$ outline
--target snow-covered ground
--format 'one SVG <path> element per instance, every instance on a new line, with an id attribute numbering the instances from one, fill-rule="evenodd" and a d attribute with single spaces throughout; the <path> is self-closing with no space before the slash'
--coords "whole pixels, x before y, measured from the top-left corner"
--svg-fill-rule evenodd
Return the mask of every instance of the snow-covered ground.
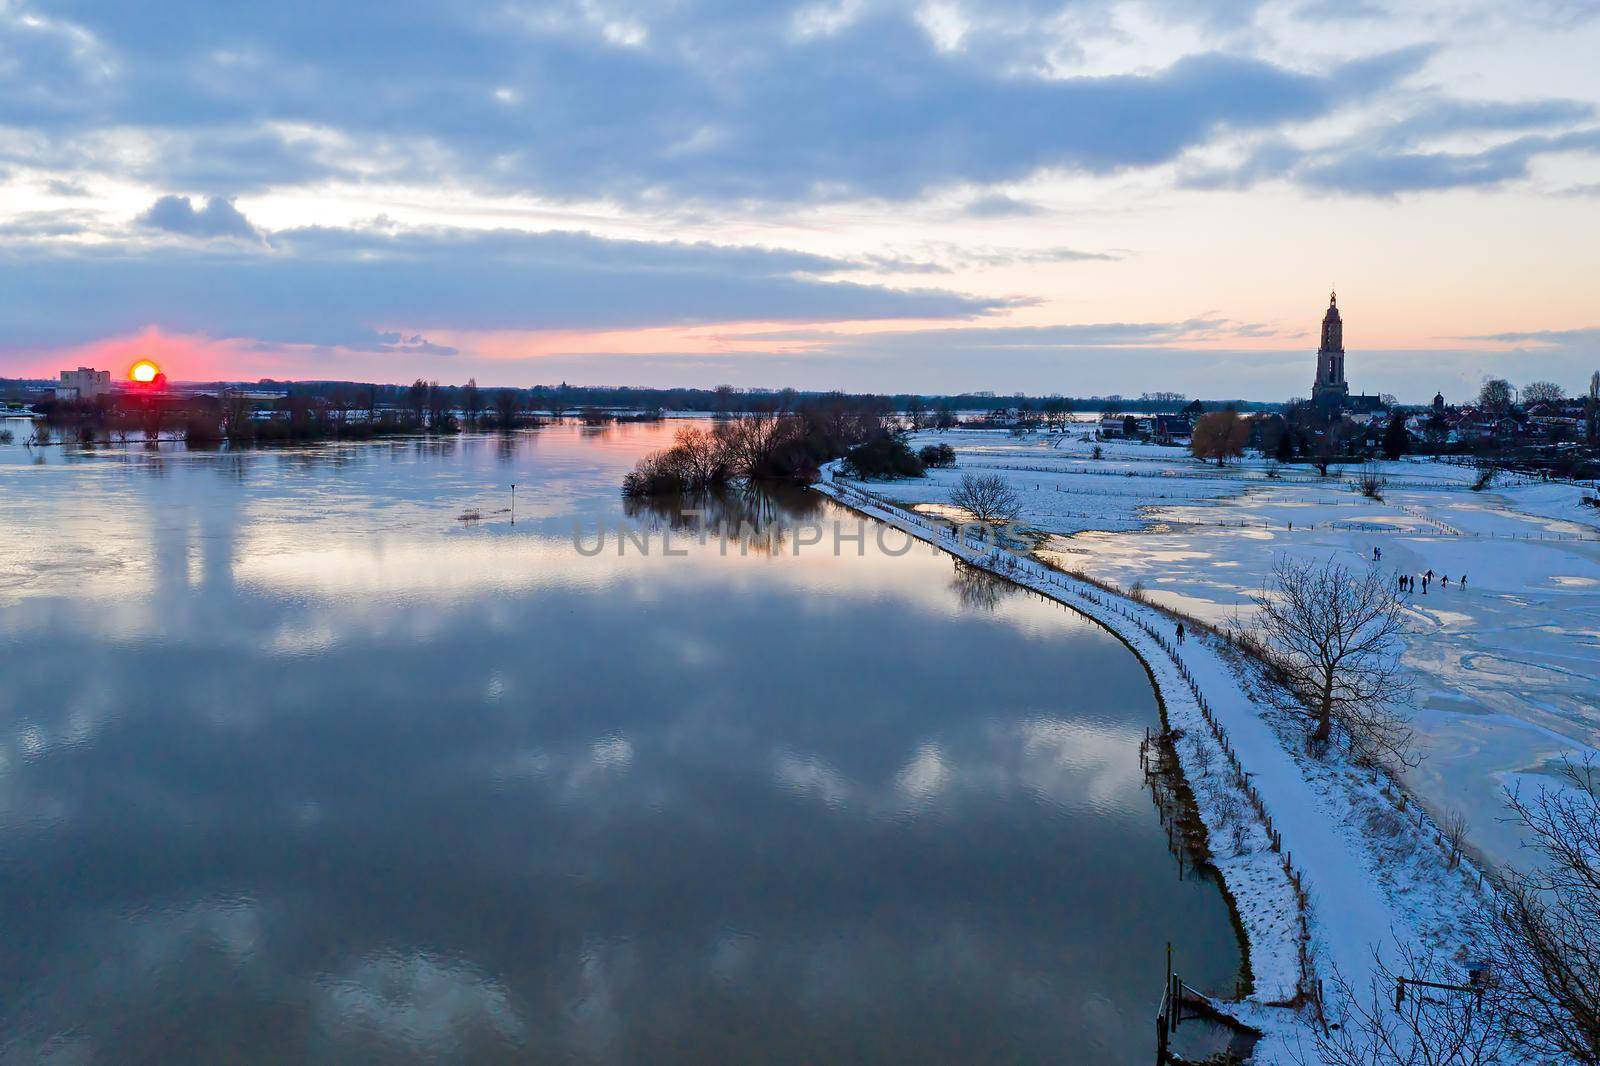
<path id="1" fill-rule="evenodd" d="M 1001 473 L 1023 494 L 1023 524 L 1051 534 L 1040 554 L 1063 567 L 1127 589 L 1142 587 L 1153 602 L 1217 624 L 1249 614 L 1251 593 L 1263 588 L 1277 559 L 1285 555 L 1366 566 L 1378 548 L 1386 572 L 1449 575 L 1413 597 L 1405 660 L 1417 685 L 1415 720 L 1423 760 L 1405 782 L 1437 816 L 1460 810 L 1470 821 L 1469 841 L 1493 863 L 1516 862 L 1520 841 L 1504 817 L 1501 789 L 1541 774 L 1564 755 L 1600 748 L 1600 511 L 1582 504 L 1580 487 L 1507 478 L 1483 492 L 1471 491 L 1474 470 L 1440 462 L 1408 461 L 1379 464 L 1387 481 L 1381 502 L 1358 494 L 1352 467 L 1340 478 L 1321 479 L 1308 467 L 1255 462 L 1203 467 L 1182 449 L 1103 441 L 1098 460 L 1079 426 L 1063 437 L 1014 438 L 1002 431 L 926 433 L 915 443 L 944 442 L 957 449 L 958 467 L 923 479 L 872 483 L 871 491 L 896 502 L 938 511 L 963 472 Z"/>
<path id="2" fill-rule="evenodd" d="M 1439 844 L 1437 828 L 1382 777 L 1356 768 L 1336 755 L 1317 761 L 1300 754 L 1304 725 L 1280 712 L 1263 711 L 1254 667 L 1224 642 L 1198 632 L 1178 644 L 1169 615 L 999 550 L 955 541 L 940 528 L 871 494 L 892 487 L 836 481 L 829 470 L 819 488 L 848 504 L 1095 617 L 1121 636 L 1150 667 L 1209 838 L 1215 863 L 1233 898 L 1246 933 L 1255 988 L 1248 1002 L 1228 1008 L 1266 1033 L 1256 1061 L 1293 1062 L 1293 1050 L 1308 1037 L 1309 1013 L 1279 1005 L 1339 973 L 1357 989 L 1367 989 L 1377 952 L 1388 956 L 1398 941 L 1431 947 L 1461 974 L 1473 959 L 1465 920 L 1474 909 L 1482 881 L 1470 862 L 1455 862 Z"/>

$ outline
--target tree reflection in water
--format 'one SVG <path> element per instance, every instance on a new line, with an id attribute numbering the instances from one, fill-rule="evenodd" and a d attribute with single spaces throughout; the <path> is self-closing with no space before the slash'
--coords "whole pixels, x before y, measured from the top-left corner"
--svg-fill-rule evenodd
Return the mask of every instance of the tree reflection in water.
<path id="1" fill-rule="evenodd" d="M 694 493 L 623 498 L 623 510 L 629 520 L 645 524 L 660 523 L 676 533 L 700 534 L 703 530 L 709 539 L 748 543 L 748 550 L 760 553 L 785 551 L 797 525 L 820 521 L 824 513 L 821 496 L 809 489 L 782 483 L 764 484 L 742 482 Z M 823 544 L 832 544 L 826 537 Z"/>
<path id="2" fill-rule="evenodd" d="M 954 566 L 954 575 L 950 584 L 964 610 L 994 611 L 1001 602 L 1017 593 L 1019 587 L 1011 582 L 999 578 L 984 570 L 956 559 Z"/>

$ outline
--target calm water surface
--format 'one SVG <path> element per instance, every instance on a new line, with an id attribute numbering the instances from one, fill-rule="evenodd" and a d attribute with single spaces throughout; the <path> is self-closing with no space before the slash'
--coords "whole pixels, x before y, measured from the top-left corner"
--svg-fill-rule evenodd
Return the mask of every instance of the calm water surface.
<path id="1" fill-rule="evenodd" d="M 1137 742 L 1158 713 L 1142 667 L 1115 639 L 1064 609 L 960 572 L 924 547 L 893 557 L 876 546 L 746 557 L 694 545 L 686 558 L 575 551 L 573 523 L 662 525 L 648 510 L 629 518 L 615 489 L 622 472 L 671 428 L 559 426 L 503 438 L 351 445 L 239 454 L 0 449 L 0 1055 L 5 1061 L 943 1062 L 1149 1062 L 1165 941 L 1173 941 L 1190 984 L 1231 991 L 1240 957 L 1219 891 L 1205 880 L 1180 880 L 1138 770 Z M 751 516 L 856 521 L 849 513 L 800 492 L 744 502 Z"/>

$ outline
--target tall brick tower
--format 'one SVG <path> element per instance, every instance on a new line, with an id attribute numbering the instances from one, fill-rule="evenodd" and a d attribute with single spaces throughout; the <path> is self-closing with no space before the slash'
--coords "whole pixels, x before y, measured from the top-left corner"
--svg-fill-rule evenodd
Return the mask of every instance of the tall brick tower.
<path id="1" fill-rule="evenodd" d="M 1312 390 L 1312 399 L 1315 404 L 1335 409 L 1345 406 L 1349 397 L 1349 389 L 1345 376 L 1345 353 L 1342 342 L 1342 320 L 1338 310 L 1336 293 L 1331 293 L 1329 306 L 1323 320 L 1315 381 Z"/>

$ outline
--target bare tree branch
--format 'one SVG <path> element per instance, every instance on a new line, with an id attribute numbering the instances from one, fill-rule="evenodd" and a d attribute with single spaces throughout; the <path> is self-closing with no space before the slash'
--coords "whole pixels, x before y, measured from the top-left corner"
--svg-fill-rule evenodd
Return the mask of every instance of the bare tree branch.
<path id="1" fill-rule="evenodd" d="M 1355 990 L 1336 968 L 1333 973 L 1333 994 L 1328 1028 L 1314 1031 L 1314 1055 L 1308 1056 L 1303 1046 L 1293 1053 L 1300 1066 L 1486 1066 L 1506 1061 L 1507 1033 L 1492 999 L 1478 992 L 1408 986 L 1405 995 L 1396 1002 L 1398 978 L 1466 986 L 1469 977 L 1438 961 L 1433 950 L 1400 944 L 1393 965 L 1378 956 L 1369 987 Z"/>
<path id="2" fill-rule="evenodd" d="M 1495 966 L 1499 994 L 1513 1038 L 1532 1055 L 1592 1065 L 1600 1064 L 1600 770 L 1592 758 L 1566 767 L 1564 787 L 1543 786 L 1531 797 L 1518 790 L 1508 791 L 1508 803 L 1541 861 L 1526 872 L 1509 871 L 1499 896 L 1486 905 L 1482 921 Z"/>

